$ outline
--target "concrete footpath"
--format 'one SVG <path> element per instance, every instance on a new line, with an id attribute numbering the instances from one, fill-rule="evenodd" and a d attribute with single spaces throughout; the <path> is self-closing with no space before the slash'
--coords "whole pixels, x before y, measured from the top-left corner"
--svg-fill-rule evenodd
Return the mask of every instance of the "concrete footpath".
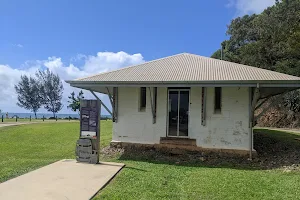
<path id="1" fill-rule="evenodd" d="M 255 128 L 262 129 L 274 130 L 287 132 L 296 133 L 300 134 L 300 129 L 296 129 L 286 128 L 280 128 L 266 127 L 257 127 Z"/>
<path id="2" fill-rule="evenodd" d="M 7 122 L 3 123 L 0 123 L 0 129 L 2 127 L 11 126 L 22 125 L 26 124 L 30 124 L 39 123 L 37 122 Z"/>
<path id="3" fill-rule="evenodd" d="M 66 120 L 54 121 L 56 120 L 51 121 L 49 120 L 45 121 L 39 120 L 41 121 L 24 122 L 0 122 L 0 128 L 2 127 L 11 126 L 24 125 L 28 124 L 32 124 L 41 123 L 39 124 L 46 123 L 79 123 L 79 121 L 70 121 Z"/>
<path id="4" fill-rule="evenodd" d="M 118 163 L 109 163 L 107 162 L 99 164 L 95 164 L 79 163 L 74 160 L 62 160 L 46 166 L 28 173 L 7 181 L 0 184 L 0 199 L 11 200 L 19 199 L 26 200 L 33 200 L 37 199 L 44 200 L 66 200 L 64 199 L 81 200 L 90 199 L 112 179 L 124 166 L 124 164 Z"/>

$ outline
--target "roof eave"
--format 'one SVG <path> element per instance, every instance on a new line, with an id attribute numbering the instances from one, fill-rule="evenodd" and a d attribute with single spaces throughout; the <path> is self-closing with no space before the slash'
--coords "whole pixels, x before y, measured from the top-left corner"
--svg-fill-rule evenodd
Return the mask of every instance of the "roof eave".
<path id="1" fill-rule="evenodd" d="M 147 81 L 149 82 L 143 81 L 142 82 L 136 81 L 117 81 L 119 82 L 111 81 L 84 81 L 70 80 L 65 81 L 71 85 L 71 86 L 78 87 L 82 86 L 87 87 L 87 86 L 92 87 L 98 86 L 113 87 L 140 87 L 144 86 L 149 87 L 149 86 L 156 87 L 170 87 L 174 86 L 179 87 L 199 86 L 208 87 L 230 87 L 234 86 L 247 87 L 256 87 L 258 83 L 260 87 L 300 87 L 300 80 L 248 80 L 244 81 L 240 80 L 235 80 L 225 81 L 227 80 L 219 81 Z"/>

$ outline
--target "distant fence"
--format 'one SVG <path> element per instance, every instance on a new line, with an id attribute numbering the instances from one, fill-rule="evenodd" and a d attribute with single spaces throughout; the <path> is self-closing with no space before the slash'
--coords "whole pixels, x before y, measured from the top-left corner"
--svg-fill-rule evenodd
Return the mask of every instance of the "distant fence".
<path id="1" fill-rule="evenodd" d="M 77 117 L 70 117 L 72 116 L 66 117 L 57 117 L 59 116 L 53 117 L 49 117 L 47 118 L 43 116 L 39 118 L 35 118 L 30 116 L 28 117 L 22 117 L 24 118 L 19 117 L 16 115 L 14 115 L 10 117 L 6 117 L 5 115 L 1 115 L 1 122 L 18 122 L 33 121 L 40 120 L 38 121 L 52 120 L 50 121 L 56 120 L 54 121 L 63 120 L 69 120 L 67 121 L 75 120 L 79 120 L 79 118 Z M 111 120 L 111 118 L 107 117 L 101 117 L 101 120 Z"/>

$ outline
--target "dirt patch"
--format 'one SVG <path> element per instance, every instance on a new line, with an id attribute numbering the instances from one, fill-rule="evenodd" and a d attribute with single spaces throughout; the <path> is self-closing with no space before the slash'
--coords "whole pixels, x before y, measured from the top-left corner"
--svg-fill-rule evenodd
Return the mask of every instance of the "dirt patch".
<path id="1" fill-rule="evenodd" d="M 298 112 L 293 112 L 289 110 L 283 106 L 279 106 L 282 105 L 280 104 L 273 107 L 268 110 L 259 118 L 257 122 L 257 126 L 264 127 L 288 128 L 299 128 L 300 126 L 300 113 Z M 261 108 L 255 111 L 256 116 L 272 102 L 267 102 Z"/>
<path id="2" fill-rule="evenodd" d="M 165 163 L 177 165 L 199 166 L 218 167 L 226 167 L 248 169 L 280 169 L 285 172 L 300 171 L 300 163 L 299 165 L 300 158 L 299 154 L 300 150 L 300 145 L 290 143 L 275 139 L 267 135 L 258 132 L 254 134 L 254 147 L 257 152 L 257 156 L 252 160 L 248 160 L 248 156 L 238 156 L 234 154 L 227 153 L 207 152 L 180 151 L 175 149 L 162 149 L 158 150 L 154 148 L 147 147 L 143 148 L 144 147 L 129 146 L 125 148 L 105 147 L 107 148 L 102 149 L 101 153 L 103 157 L 113 158 L 117 158 L 120 160 L 128 160 L 143 161 L 155 163 Z"/>
<path id="3" fill-rule="evenodd" d="M 279 168 L 291 170 L 300 170 L 299 164 L 300 160 L 300 142 L 292 139 L 288 140 L 284 139 L 279 139 L 270 135 L 259 132 L 254 133 L 254 140 L 255 148 L 257 152 L 258 156 L 255 160 L 263 167 L 268 168 Z"/>

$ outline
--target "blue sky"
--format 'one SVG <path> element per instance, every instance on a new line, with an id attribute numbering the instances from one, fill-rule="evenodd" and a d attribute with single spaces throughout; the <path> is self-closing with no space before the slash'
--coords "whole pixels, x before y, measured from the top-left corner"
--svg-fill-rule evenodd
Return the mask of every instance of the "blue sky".
<path id="1" fill-rule="evenodd" d="M 261 12 L 265 8 L 273 4 L 275 0 L 231 0 L 187 1 L 180 0 L 174 1 L 160 1 L 156 0 L 146 1 L 131 0 L 127 1 L 104 0 L 74 1 L 58 0 L 47 1 L 29 0 L 25 1 L 4 0 L 0 2 L 0 85 L 4 91 L 5 98 L 0 99 L 0 109 L 10 112 L 27 112 L 16 106 L 16 96 L 13 92 L 13 85 L 21 74 L 33 74 L 36 69 L 47 67 L 60 75 L 64 79 L 72 79 L 82 76 L 114 69 L 155 59 L 183 52 L 187 52 L 205 56 L 209 56 L 220 47 L 220 42 L 226 39 L 226 26 L 233 18 L 241 15 Z M 64 103 L 66 101 L 66 97 L 73 89 L 65 85 Z M 69 113 L 65 106 L 61 113 Z M 40 112 L 45 111 L 41 108 Z"/>

